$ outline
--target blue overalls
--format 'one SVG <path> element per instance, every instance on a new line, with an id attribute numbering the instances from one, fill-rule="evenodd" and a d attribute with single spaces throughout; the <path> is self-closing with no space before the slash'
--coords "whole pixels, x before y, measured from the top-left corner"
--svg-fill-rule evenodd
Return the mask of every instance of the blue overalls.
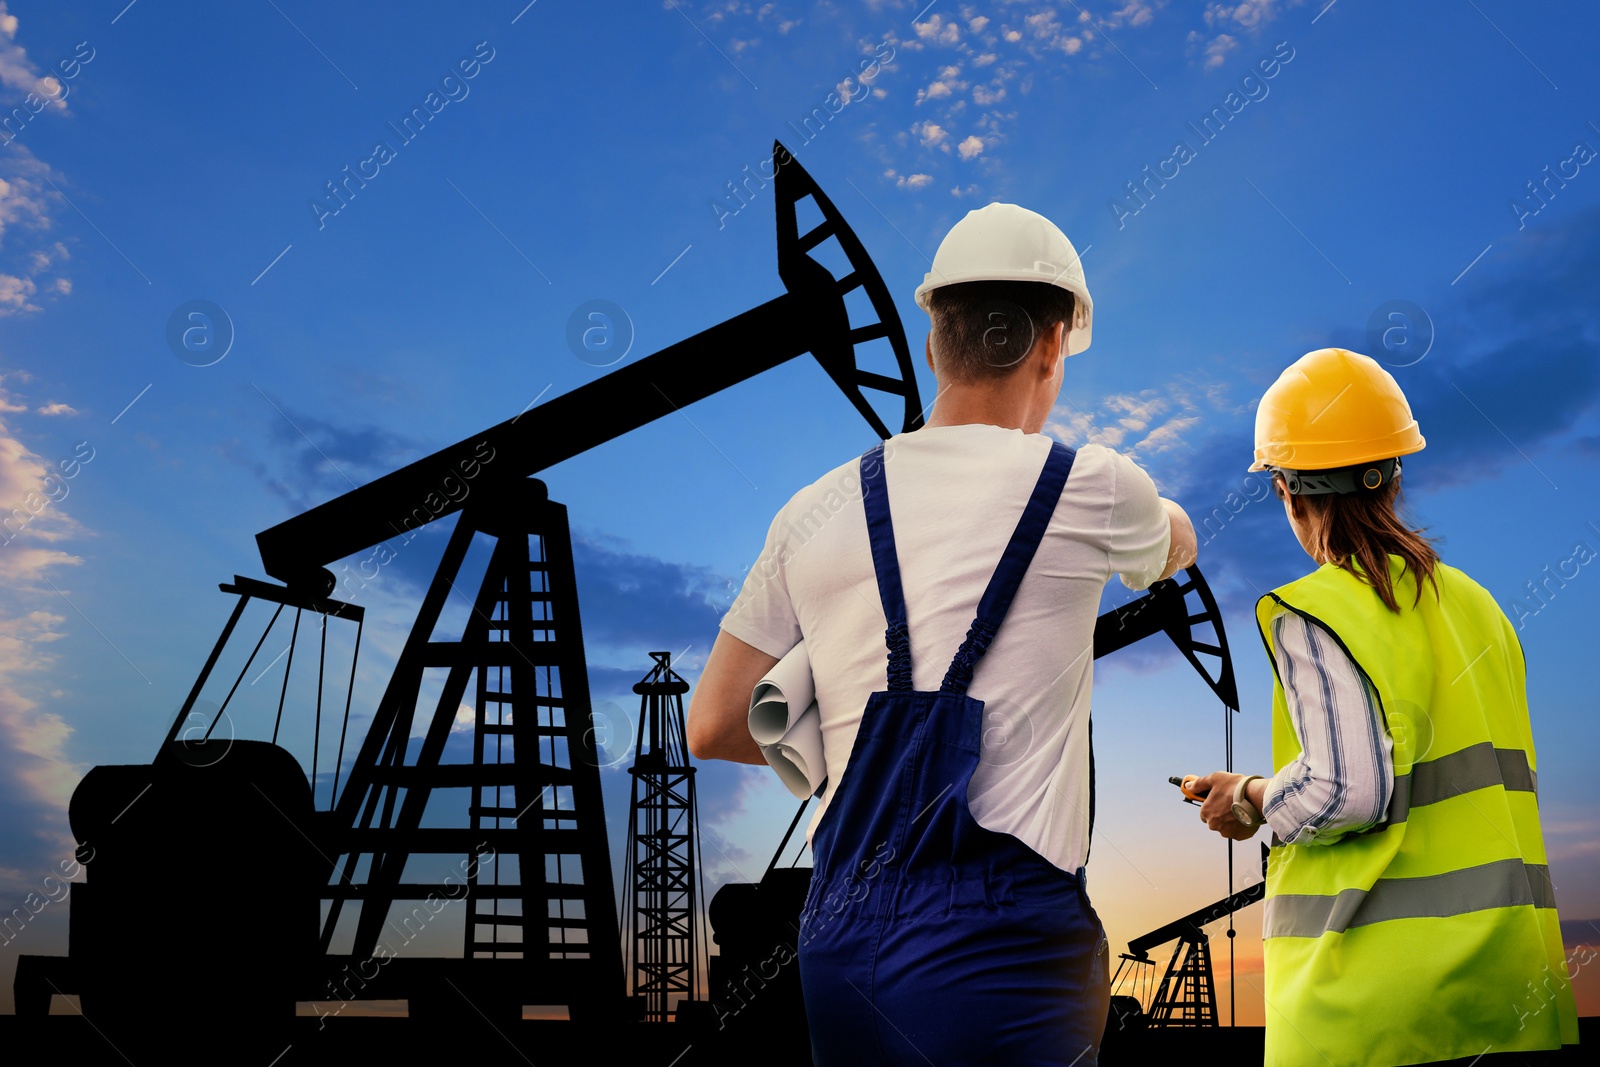
<path id="1" fill-rule="evenodd" d="M 887 621 L 887 689 L 870 695 L 843 778 L 813 836 L 814 874 L 801 916 L 798 960 L 816 1066 L 877 1064 L 948 1067 L 966 1064 L 1094 1065 L 1108 1009 L 1109 981 L 1104 932 L 1083 891 L 1081 875 L 1064 872 L 1014 837 L 978 826 L 966 805 L 968 783 L 979 762 L 983 703 L 965 694 L 974 669 L 1001 624 L 1055 509 L 1075 454 L 1056 442 L 978 607 L 977 614 L 937 693 L 913 690 L 907 621 L 885 485 L 881 444 L 861 457 L 864 500 L 874 568 Z"/>

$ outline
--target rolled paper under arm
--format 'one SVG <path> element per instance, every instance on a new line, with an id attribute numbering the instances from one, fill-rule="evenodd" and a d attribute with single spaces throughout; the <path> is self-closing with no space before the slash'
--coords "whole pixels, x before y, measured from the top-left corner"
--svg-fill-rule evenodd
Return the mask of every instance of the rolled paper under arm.
<path id="1" fill-rule="evenodd" d="M 751 734 L 766 760 L 793 795 L 802 799 L 813 795 L 821 789 L 827 778 L 823 752 L 819 710 L 814 698 L 815 688 L 803 641 L 783 657 L 753 688 L 748 722 Z"/>

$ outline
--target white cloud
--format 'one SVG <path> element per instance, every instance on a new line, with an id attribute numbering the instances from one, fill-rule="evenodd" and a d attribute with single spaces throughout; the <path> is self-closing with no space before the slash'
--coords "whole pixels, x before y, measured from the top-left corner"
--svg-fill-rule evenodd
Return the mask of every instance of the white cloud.
<path id="1" fill-rule="evenodd" d="M 69 760 L 65 745 L 74 730 L 58 715 L 41 707 L 28 692 L 30 677 L 46 676 L 57 660 L 48 647 L 64 636 L 64 615 L 23 605 L 24 597 L 43 595 L 54 598 L 56 592 L 38 584 L 50 572 L 81 563 L 81 558 L 47 544 L 83 531 L 61 508 L 70 486 L 59 469 L 35 454 L 0 420 L 0 504 L 5 522 L 0 532 L 0 582 L 5 602 L 0 605 L 0 771 L 18 792 L 55 816 L 31 828 L 55 849 L 69 855 L 73 843 L 65 822 L 66 804 L 87 767 Z M 0 385 L 0 411 L 14 411 L 27 406 Z M 6 17 L 0 5 L 0 33 Z"/>
<path id="2" fill-rule="evenodd" d="M 948 131 L 932 121 L 927 121 L 912 127 L 912 132 L 920 137 L 921 144 L 925 147 L 944 146 L 949 136 Z"/>
<path id="3" fill-rule="evenodd" d="M 1236 27 L 1256 31 L 1275 18 L 1278 7 L 1297 5 L 1301 0 L 1290 0 L 1286 3 L 1280 3 L 1275 0 L 1240 0 L 1234 3 L 1208 3 L 1204 16 L 1207 26 Z"/>
<path id="4" fill-rule="evenodd" d="M 987 106 L 1005 99 L 1006 92 L 1003 87 L 995 86 L 977 85 L 973 91 L 973 102 L 980 106 Z"/>
<path id="5" fill-rule="evenodd" d="M 1237 40 L 1234 36 L 1224 33 L 1217 36 L 1206 44 L 1204 50 L 1205 57 L 1204 67 L 1208 70 L 1219 68 L 1225 62 L 1227 54 L 1234 50 L 1237 46 Z"/>
<path id="6" fill-rule="evenodd" d="M 52 211 L 59 198 L 47 183 L 52 168 L 33 156 L 26 146 L 14 143 L 0 157 L 0 247 L 19 245 L 21 237 L 36 237 L 47 233 L 53 225 Z M 66 246 L 61 240 L 50 240 L 43 245 L 19 251 L 13 262 L 0 265 L 0 318 L 39 311 L 40 307 L 33 299 L 40 289 L 34 278 L 49 270 L 60 270 L 59 265 L 71 258 Z M 52 296 L 65 296 L 71 292 L 71 282 L 63 276 L 44 281 L 44 292 Z M 5 3 L 0 0 L 0 13 Z"/>
<path id="7" fill-rule="evenodd" d="M 690 14 L 691 5 L 675 0 L 663 0 L 662 7 L 668 10 L 678 10 L 699 28 L 715 27 L 731 35 L 723 49 L 737 55 L 753 49 L 763 43 L 763 38 L 757 31 L 762 27 L 773 27 L 781 35 L 786 35 L 795 27 L 802 24 L 803 19 L 786 17 L 777 3 L 767 2 L 757 6 L 743 0 L 724 0 L 704 5 L 697 14 Z"/>
<path id="8" fill-rule="evenodd" d="M 40 307 L 30 301 L 36 291 L 36 285 L 31 279 L 0 273 L 0 319 L 27 312 L 39 311 Z"/>
<path id="9" fill-rule="evenodd" d="M 17 17 L 9 13 L 5 0 L 0 0 L 0 85 L 12 90 L 28 103 L 24 104 L 31 112 L 35 106 L 28 98 L 28 94 L 34 94 L 32 99 L 38 101 L 39 110 L 52 109 L 59 112 L 66 110 L 66 95 L 58 79 L 48 74 L 41 75 L 38 66 L 28 57 L 25 49 L 16 43 L 15 39 L 19 23 Z"/>
<path id="10" fill-rule="evenodd" d="M 1157 10 L 1165 6 L 1166 0 L 1117 0 L 1118 6 L 1102 17 L 1092 16 L 1088 10 L 1074 5 L 1074 11 L 1065 11 L 1047 7 L 1023 16 L 1021 27 L 1006 27 L 998 38 L 1021 46 L 1034 59 L 1049 63 L 1051 54 L 1077 55 L 1084 51 L 1085 46 L 1096 39 L 1097 27 L 1107 29 L 1142 28 L 1152 24 Z M 992 44 L 997 38 L 987 35 L 983 37 L 984 44 Z M 1097 54 L 1096 59 L 1105 59 L 1104 54 Z M 1063 25 L 1062 18 L 1070 20 Z M 1077 32 L 1068 31 L 1072 26 Z"/>
<path id="11" fill-rule="evenodd" d="M 0 239 L 4 238 L 9 230 L 17 226 L 42 228 L 48 225 L 48 197 L 38 176 L 48 169 L 41 164 L 36 167 L 26 166 L 33 157 L 20 155 L 5 162 L 14 165 L 8 169 L 23 171 L 0 177 Z"/>
<path id="12" fill-rule="evenodd" d="M 1154 13 L 1150 5 L 1142 0 L 1126 0 L 1123 6 L 1106 17 L 1105 25 L 1114 29 L 1125 25 L 1135 27 L 1147 25 L 1154 19 Z"/>
<path id="13" fill-rule="evenodd" d="M 1182 479 L 1185 447 L 1208 412 L 1238 414 L 1218 388 L 1184 379 L 1169 383 L 1164 389 L 1146 389 L 1134 394 L 1115 394 L 1103 397 L 1091 411 L 1067 401 L 1053 410 L 1044 430 L 1071 446 L 1092 443 L 1119 450 L 1145 467 L 1164 491 Z"/>
<path id="14" fill-rule="evenodd" d="M 1235 2 L 1218 2 L 1212 1 L 1205 8 L 1204 19 L 1206 26 L 1219 32 L 1205 42 L 1203 68 L 1211 71 L 1223 65 L 1227 55 L 1237 47 L 1239 33 L 1255 35 L 1276 17 L 1279 8 L 1299 5 L 1304 0 L 1239 0 Z M 1187 39 L 1192 46 L 1205 37 L 1198 31 L 1191 31 Z"/>
<path id="15" fill-rule="evenodd" d="M 63 637 L 64 616 L 50 611 L 32 610 L 13 614 L 8 611 L 0 613 L 0 770 L 9 782 L 8 791 L 44 811 L 13 812 L 13 816 L 27 821 L 38 855 L 11 858 L 26 865 L 45 857 L 71 855 L 76 843 L 67 824 L 66 811 L 72 793 L 89 767 L 71 760 L 65 748 L 74 730 L 59 714 L 42 707 L 25 691 L 37 688 L 30 680 L 46 674 L 58 661 L 48 646 Z M 25 884 L 9 870 L 0 873 L 0 888 L 19 897 Z M 38 874 L 30 873 L 30 883 Z"/>
<path id="16" fill-rule="evenodd" d="M 934 13 L 928 21 L 913 24 L 913 28 L 919 37 L 928 42 L 946 45 L 955 45 L 960 39 L 959 25 L 953 20 L 945 21 L 941 14 Z"/>
<path id="17" fill-rule="evenodd" d="M 42 405 L 35 409 L 37 414 L 46 416 L 67 415 L 76 415 L 80 413 L 68 404 L 61 402 L 54 402 Z"/>
<path id="18" fill-rule="evenodd" d="M 6 749 L 7 771 L 26 784 L 35 798 L 59 809 L 63 815 L 73 789 L 87 768 L 68 762 L 63 748 L 73 729 L 58 715 L 38 710 L 37 704 L 15 688 L 22 675 L 35 674 L 54 665 L 55 657 L 42 648 L 62 637 L 63 615 L 36 609 L 13 617 L 0 617 L 0 749 Z"/>
<path id="19" fill-rule="evenodd" d="M 1157 427 L 1136 443 L 1130 451 L 1147 457 L 1169 451 L 1182 446 L 1185 442 L 1184 436 L 1187 431 L 1200 422 L 1200 416 L 1176 417 Z"/>
<path id="20" fill-rule="evenodd" d="M 31 451 L 0 421 L 0 522 L 0 586 L 14 590 L 38 577 L 46 567 L 78 560 L 53 552 L 30 552 L 29 541 L 56 542 L 82 533 L 81 527 L 64 512 L 59 503 L 70 495 L 71 481 L 65 472 Z M 27 403 L 0 386 L 0 411 L 13 412 L 27 411 Z M 81 465 L 70 468 L 74 476 L 82 471 Z"/>
<path id="21" fill-rule="evenodd" d="M 965 162 L 982 158 L 985 172 L 1003 170 L 1003 156 L 1016 115 L 993 110 L 1032 91 L 1036 77 L 1053 78 L 1059 73 L 1063 56 L 1081 57 L 1081 61 L 1104 62 L 1108 50 L 1095 47 L 1097 26 L 1147 27 L 1166 5 L 1166 0 L 1110 0 L 1110 13 L 1092 15 L 1078 7 L 1061 7 L 1038 0 L 984 11 L 977 3 L 958 3 L 927 9 L 915 23 L 911 39 L 903 43 L 884 37 L 910 55 L 921 50 L 932 53 L 914 100 L 925 118 L 906 131 L 892 134 L 894 144 L 906 149 L 937 149 Z M 923 155 L 910 165 L 927 169 L 957 198 L 977 194 L 955 175 L 943 173 Z M 888 0 L 878 0 L 888 12 Z"/>
<path id="22" fill-rule="evenodd" d="M 1168 410 L 1170 403 L 1167 399 L 1157 396 L 1150 390 L 1138 396 L 1125 394 L 1111 395 L 1101 403 L 1106 410 L 1120 415 L 1119 423 L 1129 429 L 1138 430 L 1145 429 L 1154 417 Z"/>
<path id="23" fill-rule="evenodd" d="M 894 181 L 898 188 L 921 189 L 932 182 L 932 176 L 925 173 L 916 173 L 908 175 L 899 174 L 895 169 L 891 168 L 884 172 L 884 176 Z"/>
<path id="24" fill-rule="evenodd" d="M 1056 14 L 1052 9 L 1025 16 L 1024 24 L 1028 26 L 1036 38 L 1047 39 L 1054 38 L 1060 32 L 1060 27 L 1056 20 Z"/>
<path id="25" fill-rule="evenodd" d="M 956 91 L 966 89 L 969 83 L 960 79 L 961 67 L 957 65 L 946 65 L 941 69 L 937 78 L 928 86 L 918 92 L 915 103 L 919 105 L 926 101 L 952 97 Z"/>

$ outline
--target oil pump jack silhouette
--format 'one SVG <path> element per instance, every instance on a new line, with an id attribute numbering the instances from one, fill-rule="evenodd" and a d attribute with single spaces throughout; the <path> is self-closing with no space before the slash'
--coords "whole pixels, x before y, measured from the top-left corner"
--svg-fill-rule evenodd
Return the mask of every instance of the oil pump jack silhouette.
<path id="1" fill-rule="evenodd" d="M 574 1023 L 711 1016 L 683 1009 L 700 996 L 695 960 L 697 830 L 681 710 L 682 682 L 663 652 L 639 687 L 651 725 L 641 722 L 633 823 L 648 837 L 629 858 L 631 916 L 619 927 L 567 514 L 534 474 L 809 352 L 880 438 L 892 433 L 868 395 L 897 408 L 902 432 L 922 425 L 922 408 L 900 317 L 880 275 L 840 212 L 780 142 L 774 145 L 778 272 L 784 294 L 264 531 L 256 537 L 269 582 L 240 576 L 218 588 L 239 598 L 151 764 L 94 767 L 76 789 L 68 812 L 88 879 L 74 888 L 68 957 L 20 956 L 15 987 L 19 1015 L 47 1014 L 52 994 L 78 994 L 83 1014 L 110 1034 L 149 1035 L 177 1012 L 234 1036 L 285 1024 L 300 1001 L 405 1000 L 411 1020 L 514 1022 L 527 1004 L 566 1006 Z M 346 765 L 345 752 L 365 608 L 338 599 L 330 564 L 460 512 L 371 721 Z M 1239 707 L 1221 617 L 1198 569 L 1099 619 L 1095 656 L 1165 632 L 1230 710 Z M 294 624 L 271 740 L 223 740 L 212 734 L 273 627 L 287 609 Z M 787 878 L 785 893 L 732 893 L 710 909 L 722 949 L 724 982 L 783 925 L 804 871 L 769 869 L 767 882 Z M 315 717 L 311 771 L 278 742 L 302 615 L 320 624 L 315 707 L 296 710 Z M 327 632 L 336 624 L 356 627 L 329 804 L 319 809 Z M 386 927 L 437 904 L 465 907 L 460 957 L 397 956 L 380 942 Z M 201 698 L 252 599 L 273 606 L 271 620 L 206 726 Z M 445 761 L 446 743 L 464 704 L 473 708 L 470 761 Z M 457 588 L 473 540 L 494 545 L 475 591 Z M 472 602 L 459 633 L 440 625 L 451 592 Z M 149 979 L 151 954 L 182 984 L 180 1008 L 169 983 Z M 833 271 L 813 254 L 830 239 L 846 265 Z M 800 232 L 798 206 L 808 198 L 821 221 Z M 632 976 L 625 973 L 622 929 L 634 928 Z M 448 858 L 457 862 L 443 879 L 423 876 Z M 441 804 L 454 815 L 444 826 L 433 816 Z"/>

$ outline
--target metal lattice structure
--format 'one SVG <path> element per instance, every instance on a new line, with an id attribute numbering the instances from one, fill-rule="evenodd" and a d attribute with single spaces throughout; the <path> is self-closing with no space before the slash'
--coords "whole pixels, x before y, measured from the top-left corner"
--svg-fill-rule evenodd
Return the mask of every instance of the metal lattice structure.
<path id="1" fill-rule="evenodd" d="M 1151 1008 L 1151 1026 L 1172 1028 L 1191 1027 L 1217 1027 L 1219 1021 L 1211 968 L 1208 937 L 1196 929 L 1189 935 L 1180 938 Z"/>
<path id="2" fill-rule="evenodd" d="M 690 765 L 682 698 L 690 686 L 672 670 L 668 652 L 651 652 L 655 667 L 632 689 L 642 696 L 634 762 L 629 772 L 633 779 L 629 824 L 626 916 L 632 921 L 631 966 L 635 997 L 642 1002 L 646 1021 L 664 1022 L 677 1014 L 682 1000 L 694 1001 L 699 977 L 698 954 L 703 944 L 698 928 L 698 824 L 694 768 Z"/>
<path id="3" fill-rule="evenodd" d="M 1229 919 L 1228 935 L 1231 943 L 1234 936 L 1232 915 L 1241 909 L 1264 899 L 1269 848 L 1261 846 L 1262 881 L 1130 941 L 1112 980 L 1112 1012 L 1119 1029 L 1209 1027 L 1220 1025 L 1207 936 L 1202 927 L 1221 919 Z M 1151 997 L 1149 989 L 1155 964 L 1148 950 L 1175 940 L 1177 944 L 1158 988 Z"/>
<path id="4" fill-rule="evenodd" d="M 529 478 L 462 514 L 335 809 L 339 820 L 356 826 L 344 853 L 343 877 L 326 891 L 333 899 L 322 933 L 324 952 L 331 943 L 344 899 L 361 901 L 352 953 L 358 960 L 372 954 L 393 905 L 440 891 L 441 886 L 408 884 L 402 876 L 412 855 L 465 854 L 481 860 L 468 866 L 463 959 L 498 960 L 484 996 L 501 1003 L 502 1014 L 515 1017 L 524 1003 L 567 1003 L 575 1014 L 617 1011 L 624 999 L 610 860 L 606 840 L 566 508 L 547 498 L 543 483 Z M 450 633 L 440 617 L 447 597 L 457 586 L 467 549 L 476 536 L 494 544 L 461 633 Z M 422 818 L 434 790 L 466 789 L 470 797 L 465 826 L 423 826 Z M 470 693 L 474 709 L 471 762 L 451 764 L 440 757 Z M 428 670 L 446 672 L 434 707 L 420 709 Z M 419 749 L 410 756 L 413 720 L 419 709 L 427 725 Z M 364 885 L 351 880 L 363 855 L 371 857 Z"/>

